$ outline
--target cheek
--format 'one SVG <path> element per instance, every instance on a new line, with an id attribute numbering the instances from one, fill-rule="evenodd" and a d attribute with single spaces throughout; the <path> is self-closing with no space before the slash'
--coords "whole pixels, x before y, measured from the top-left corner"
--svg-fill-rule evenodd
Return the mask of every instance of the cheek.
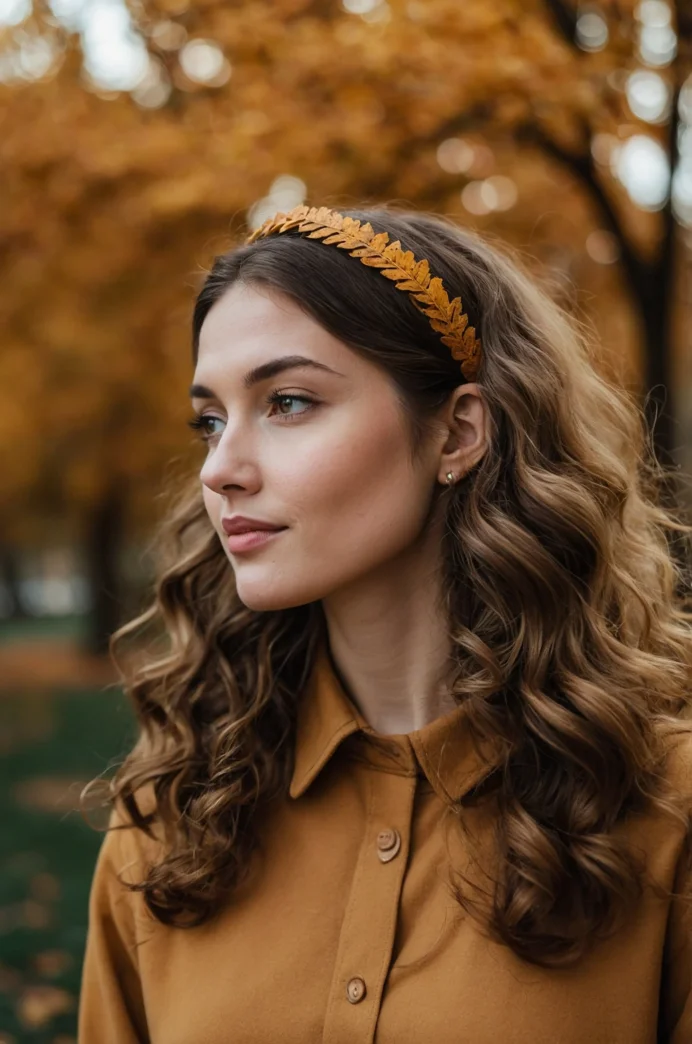
<path id="1" fill-rule="evenodd" d="M 430 493 L 428 479 L 413 470 L 399 418 L 383 418 L 378 422 L 349 427 L 348 437 L 325 444 L 308 457 L 304 456 L 283 473 L 286 479 L 285 502 L 295 506 L 299 553 L 319 568 L 323 579 L 326 573 L 342 574 L 345 570 L 359 573 L 400 552 L 417 537 L 428 509 Z"/>
<path id="2" fill-rule="evenodd" d="M 269 455 L 262 472 L 267 502 L 290 528 L 286 537 L 257 555 L 229 557 L 234 569 L 239 597 L 249 607 L 260 610 L 276 609 L 315 601 L 385 564 L 410 547 L 422 532 L 432 497 L 431 480 L 425 469 L 414 469 L 409 458 L 408 444 L 395 406 L 383 410 L 381 400 L 375 408 L 358 410 L 360 416 L 344 415 L 343 422 L 323 428 L 318 436 L 291 441 L 290 452 L 282 448 Z M 214 525 L 221 512 L 223 498 L 203 486 L 205 507 Z"/>
<path id="3" fill-rule="evenodd" d="M 213 527 L 217 528 L 219 519 L 221 512 L 221 508 L 220 503 L 221 497 L 202 483 L 202 492 L 204 505 Z"/>

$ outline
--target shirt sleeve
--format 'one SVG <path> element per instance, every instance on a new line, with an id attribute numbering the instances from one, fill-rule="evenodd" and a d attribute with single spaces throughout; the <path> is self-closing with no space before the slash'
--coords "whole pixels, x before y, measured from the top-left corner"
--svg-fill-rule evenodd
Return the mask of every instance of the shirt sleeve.
<path id="1" fill-rule="evenodd" d="M 657 1044 L 688 1044 L 692 1039 L 692 849 L 689 836 L 683 846 L 676 867 L 673 889 L 678 895 L 671 899 L 662 967 Z"/>
<path id="2" fill-rule="evenodd" d="M 134 881 L 135 877 L 125 872 L 126 867 L 136 860 L 135 847 L 132 843 L 132 830 L 109 830 L 102 841 L 93 876 L 89 899 L 88 928 L 79 1003 L 78 1024 L 78 1044 L 149 1044 L 143 992 L 138 969 L 135 912 L 134 900 L 140 895 L 128 891 L 118 878 L 118 871 L 125 880 Z M 122 821 L 114 809 L 110 816 L 109 828 Z"/>

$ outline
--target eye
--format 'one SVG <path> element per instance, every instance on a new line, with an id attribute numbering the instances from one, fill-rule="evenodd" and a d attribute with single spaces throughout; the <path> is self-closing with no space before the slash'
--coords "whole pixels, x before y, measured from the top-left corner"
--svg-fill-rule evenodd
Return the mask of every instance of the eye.
<path id="1" fill-rule="evenodd" d="M 288 414 L 282 413 L 274 414 L 285 420 L 293 420 L 296 416 L 300 416 L 319 405 L 314 399 L 308 397 L 282 393 L 274 389 L 267 397 L 265 401 L 269 405 L 275 404 L 279 405 L 285 402 L 301 402 L 307 404 L 307 409 L 301 411 L 297 414 Z"/>
<path id="2" fill-rule="evenodd" d="M 307 396 L 286 394 L 274 389 L 265 399 L 266 404 L 270 406 L 276 405 L 280 407 L 285 403 L 301 402 L 305 404 L 306 408 L 296 413 L 287 413 L 279 412 L 269 415 L 278 417 L 281 422 L 289 422 L 318 407 L 320 402 Z M 220 431 L 215 431 L 209 427 L 215 423 L 221 424 L 225 423 L 222 419 L 211 414 L 195 415 L 187 421 L 187 425 L 195 431 L 199 432 L 201 440 L 208 443 L 219 435 Z"/>
<path id="3" fill-rule="evenodd" d="M 207 425 L 212 422 L 222 423 L 221 419 L 209 414 L 195 415 L 187 421 L 187 425 L 192 429 L 200 432 L 200 438 L 207 443 L 217 432 L 212 432 L 208 430 Z"/>

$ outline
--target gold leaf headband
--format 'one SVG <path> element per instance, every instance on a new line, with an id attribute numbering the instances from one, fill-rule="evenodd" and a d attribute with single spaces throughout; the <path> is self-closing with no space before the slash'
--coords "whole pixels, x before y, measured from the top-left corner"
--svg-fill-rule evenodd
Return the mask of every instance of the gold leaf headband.
<path id="1" fill-rule="evenodd" d="M 319 239 L 325 244 L 333 244 L 360 259 L 363 264 L 380 269 L 380 274 L 395 282 L 397 289 L 409 292 L 416 308 L 428 317 L 432 328 L 441 335 L 441 341 L 451 349 L 452 357 L 460 362 L 460 369 L 467 381 L 475 380 L 480 363 L 481 341 L 475 337 L 475 328 L 469 325 L 468 315 L 461 312 L 461 298 L 456 296 L 451 302 L 439 277 L 431 277 L 427 260 L 416 261 L 411 251 L 403 251 L 399 241 L 389 242 L 389 235 L 384 232 L 376 234 L 371 225 L 341 214 L 325 207 L 316 208 L 300 205 L 287 213 L 281 212 L 266 220 L 246 240 L 247 245 L 274 233 L 281 233 L 294 228 L 308 233 L 307 238 Z"/>

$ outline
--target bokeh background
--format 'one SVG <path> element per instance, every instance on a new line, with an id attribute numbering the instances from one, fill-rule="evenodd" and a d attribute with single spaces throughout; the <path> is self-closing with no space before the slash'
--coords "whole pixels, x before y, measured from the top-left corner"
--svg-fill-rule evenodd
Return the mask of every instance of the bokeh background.
<path id="1" fill-rule="evenodd" d="M 201 461 L 186 425 L 191 368 L 189 334 L 192 301 L 210 260 L 276 211 L 304 203 L 336 207 L 384 200 L 439 212 L 514 244 L 556 298 L 592 330 L 604 371 L 634 390 L 645 408 L 658 458 L 678 467 L 669 495 L 688 508 L 692 491 L 692 1 L 661 0 L 226 0 L 0 0 L 0 489 L 0 1044 L 73 1044 L 87 916 L 87 895 L 101 836 L 78 812 L 78 794 L 87 778 L 108 772 L 134 735 L 132 716 L 107 653 L 108 636 L 143 604 L 151 574 L 152 533 L 171 489 Z"/>

